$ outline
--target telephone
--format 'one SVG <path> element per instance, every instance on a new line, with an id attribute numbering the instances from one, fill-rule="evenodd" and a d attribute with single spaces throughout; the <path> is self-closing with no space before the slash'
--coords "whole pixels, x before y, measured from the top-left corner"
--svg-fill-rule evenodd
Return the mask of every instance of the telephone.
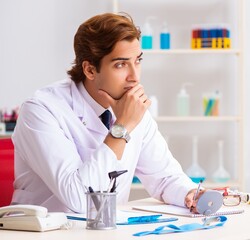
<path id="1" fill-rule="evenodd" d="M 45 207 L 33 205 L 9 205 L 11 206 L 0 207 L 0 229 L 18 230 L 33 231 L 40 231 L 40 232 L 58 229 L 67 224 L 68 220 L 64 212 L 57 212 L 49 213 Z"/>

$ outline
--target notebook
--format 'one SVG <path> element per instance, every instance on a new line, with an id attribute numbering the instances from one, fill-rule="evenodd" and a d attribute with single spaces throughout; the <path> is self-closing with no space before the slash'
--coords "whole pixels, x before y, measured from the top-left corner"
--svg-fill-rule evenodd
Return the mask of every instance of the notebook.
<path id="1" fill-rule="evenodd" d="M 190 210 L 188 208 L 176 206 L 174 205 L 160 204 L 162 205 L 146 206 L 133 206 L 132 208 L 136 210 L 140 210 L 150 212 L 158 213 L 175 215 L 179 216 L 192 217 L 204 217 L 204 215 L 202 214 L 197 214 L 190 212 Z M 235 214 L 239 214 L 244 212 L 244 210 L 242 208 L 238 207 L 226 207 L 222 206 L 216 213 L 209 215 L 212 216 L 226 215 Z"/>

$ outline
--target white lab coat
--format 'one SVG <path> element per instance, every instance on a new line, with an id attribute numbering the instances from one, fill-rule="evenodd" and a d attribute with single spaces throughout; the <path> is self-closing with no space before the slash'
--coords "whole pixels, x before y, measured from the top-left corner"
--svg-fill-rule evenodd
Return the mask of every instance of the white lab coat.
<path id="1" fill-rule="evenodd" d="M 109 183 L 108 172 L 116 170 L 129 170 L 117 178 L 117 204 L 127 203 L 132 179 L 135 173 L 151 196 L 166 202 L 183 206 L 184 198 L 188 191 L 196 186 L 183 172 L 179 164 L 172 156 L 163 137 L 158 131 L 156 123 L 147 111 L 140 123 L 130 134 L 132 139 L 126 145 L 122 160 L 117 160 L 113 152 L 103 141 L 108 131 L 94 111 L 84 99 L 75 83 L 70 80 L 63 80 L 37 91 L 34 96 L 22 105 L 16 127 L 12 137 L 15 148 L 15 173 L 14 192 L 12 202 L 23 204 L 35 204 L 47 207 L 51 211 L 62 211 L 85 212 L 86 205 L 85 186 L 92 186 L 94 190 L 106 190 Z"/>

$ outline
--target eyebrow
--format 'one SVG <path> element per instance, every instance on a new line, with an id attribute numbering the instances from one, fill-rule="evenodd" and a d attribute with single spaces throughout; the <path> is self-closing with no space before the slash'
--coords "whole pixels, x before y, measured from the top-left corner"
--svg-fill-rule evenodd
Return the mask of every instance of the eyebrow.
<path id="1" fill-rule="evenodd" d="M 117 57 L 119 58 L 114 58 L 110 61 L 124 60 L 125 61 L 131 59 L 129 58 Z M 137 55 L 137 59 L 140 58 L 143 54 L 143 53 L 142 51 L 138 57 Z"/>

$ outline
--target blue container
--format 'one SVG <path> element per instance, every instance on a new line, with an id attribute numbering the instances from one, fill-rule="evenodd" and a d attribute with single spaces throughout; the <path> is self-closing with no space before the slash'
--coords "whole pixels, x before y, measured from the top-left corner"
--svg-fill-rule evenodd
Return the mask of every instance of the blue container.
<path id="1" fill-rule="evenodd" d="M 160 36 L 160 48 L 163 49 L 170 49 L 170 33 L 161 33 Z"/>
<path id="2" fill-rule="evenodd" d="M 152 49 L 153 45 L 153 38 L 152 36 L 148 36 L 144 35 L 146 36 L 142 36 L 142 49 Z"/>

